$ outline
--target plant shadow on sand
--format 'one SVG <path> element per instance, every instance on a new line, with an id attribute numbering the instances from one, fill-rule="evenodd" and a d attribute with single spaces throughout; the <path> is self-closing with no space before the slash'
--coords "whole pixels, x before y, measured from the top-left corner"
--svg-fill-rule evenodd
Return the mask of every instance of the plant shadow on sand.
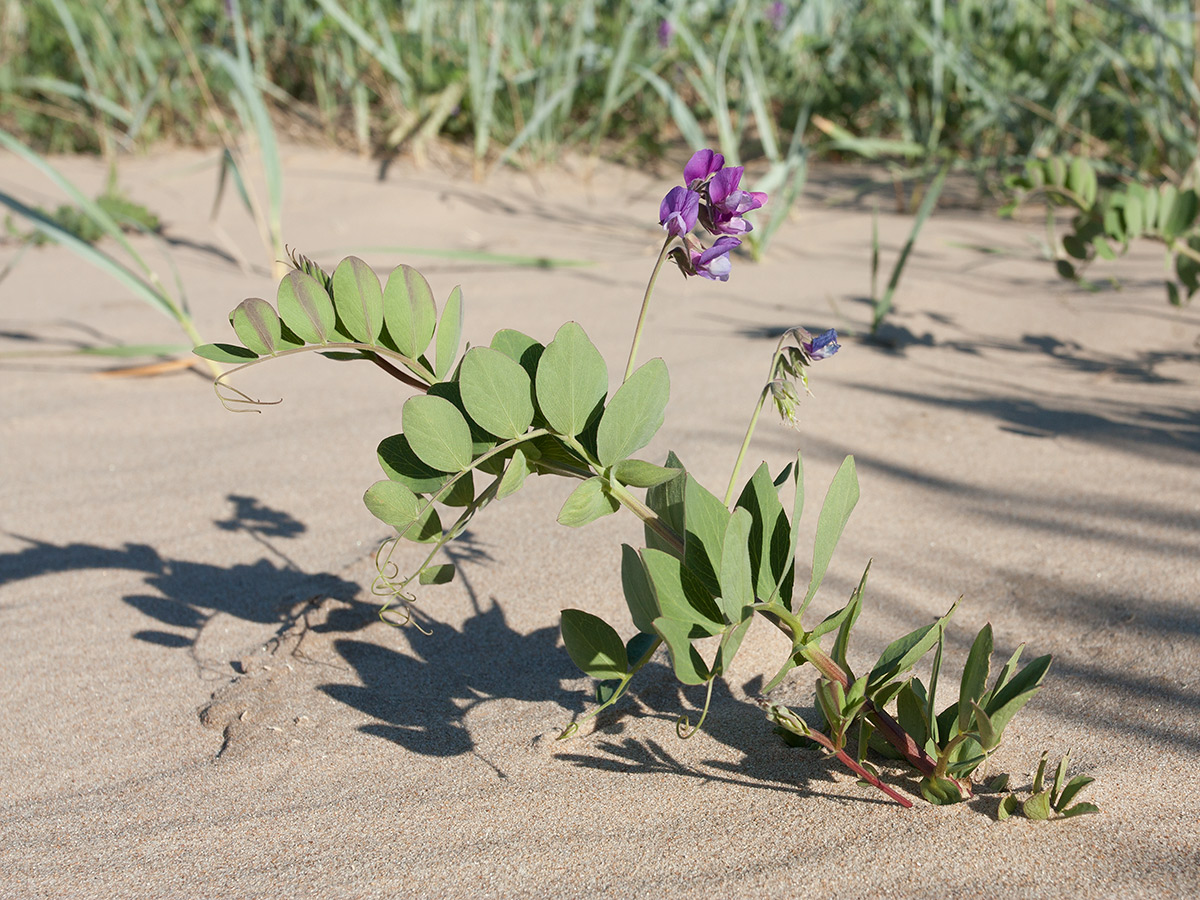
<path id="1" fill-rule="evenodd" d="M 0 557 L 0 585 L 44 575 L 87 570 L 121 570 L 144 573 L 147 592 L 125 595 L 122 600 L 163 626 L 133 633 L 132 638 L 170 648 L 194 647 L 203 627 L 219 612 L 262 625 L 278 624 L 280 633 L 292 624 L 291 608 L 299 602 L 316 596 L 331 597 L 351 603 L 326 630 L 347 630 L 365 625 L 370 604 L 355 600 L 360 586 L 330 574 L 306 574 L 276 546 L 276 542 L 302 534 L 307 527 L 288 514 L 265 506 L 253 497 L 229 495 L 233 510 L 229 517 L 213 523 L 221 530 L 242 532 L 261 545 L 269 554 L 250 564 L 224 566 L 167 558 L 147 544 L 127 543 L 117 548 L 83 543 L 57 544 L 12 534 L 28 546 Z"/>

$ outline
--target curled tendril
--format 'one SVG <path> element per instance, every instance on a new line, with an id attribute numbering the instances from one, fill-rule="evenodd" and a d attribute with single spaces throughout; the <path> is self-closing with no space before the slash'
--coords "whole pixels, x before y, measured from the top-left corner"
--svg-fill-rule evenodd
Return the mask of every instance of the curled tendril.
<path id="1" fill-rule="evenodd" d="M 579 729 L 579 724 L 576 722 L 572 722 L 557 736 L 556 740 L 566 740 L 575 735 Z"/>
<path id="2" fill-rule="evenodd" d="M 255 407 L 281 404 L 282 400 L 265 401 L 256 399 L 236 388 L 223 379 L 233 372 L 225 372 L 214 380 L 214 389 L 219 400 L 227 411 L 236 412 L 261 412 L 259 409 L 238 408 L 242 406 Z M 231 395 L 222 394 L 222 390 L 230 392 Z"/>
<path id="3" fill-rule="evenodd" d="M 677 736 L 681 739 L 686 740 L 692 737 L 702 726 L 708 714 L 715 678 L 710 678 L 707 683 L 707 691 L 704 706 L 700 717 L 695 726 L 691 726 L 690 720 L 687 714 L 681 714 L 675 724 Z"/>

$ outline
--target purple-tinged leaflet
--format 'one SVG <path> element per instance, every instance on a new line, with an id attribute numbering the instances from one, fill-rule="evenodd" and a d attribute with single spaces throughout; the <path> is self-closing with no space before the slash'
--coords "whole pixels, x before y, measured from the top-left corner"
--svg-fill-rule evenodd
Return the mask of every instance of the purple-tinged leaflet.
<path id="1" fill-rule="evenodd" d="M 687 234 L 695 227 L 698 217 L 700 197 L 696 192 L 677 185 L 669 191 L 660 205 L 660 223 L 671 237 L 681 237 Z"/>

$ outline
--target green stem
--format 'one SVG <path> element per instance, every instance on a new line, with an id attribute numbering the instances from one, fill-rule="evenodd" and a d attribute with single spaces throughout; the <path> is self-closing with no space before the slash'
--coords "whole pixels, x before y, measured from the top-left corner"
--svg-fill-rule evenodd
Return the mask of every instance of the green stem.
<path id="1" fill-rule="evenodd" d="M 684 553 L 684 540 L 660 516 L 615 480 L 609 483 L 609 494 L 640 519 L 660 537 L 671 546 L 681 559 Z"/>
<path id="2" fill-rule="evenodd" d="M 623 378 L 623 382 L 629 378 L 633 371 L 647 313 L 649 303 L 658 274 L 667 256 L 673 238 L 669 234 L 662 247 L 645 291 L 632 343 L 628 361 Z"/>
<path id="3" fill-rule="evenodd" d="M 770 384 L 774 380 L 777 367 L 784 342 L 790 332 L 785 332 L 779 340 L 772 356 L 767 383 L 762 390 L 757 404 L 750 420 L 748 427 L 733 468 L 724 499 L 724 504 L 728 507 L 732 499 L 738 476 L 754 432 L 765 401 L 770 392 Z"/>

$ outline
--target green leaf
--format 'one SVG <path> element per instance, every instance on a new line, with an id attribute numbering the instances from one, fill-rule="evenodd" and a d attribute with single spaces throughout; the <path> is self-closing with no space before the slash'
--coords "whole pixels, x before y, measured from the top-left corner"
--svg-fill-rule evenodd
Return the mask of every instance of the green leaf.
<path id="1" fill-rule="evenodd" d="M 523 485 L 526 477 L 532 469 L 521 449 L 516 448 L 497 486 L 496 495 L 497 500 L 503 499 L 519 490 Z"/>
<path id="2" fill-rule="evenodd" d="M 957 608 L 958 600 L 946 614 L 933 623 L 915 630 L 891 643 L 882 653 L 870 674 L 869 685 L 869 692 L 873 694 L 875 690 L 909 669 L 939 640 L 945 624 Z"/>
<path id="3" fill-rule="evenodd" d="M 808 590 L 798 612 L 803 612 L 814 597 L 822 581 L 838 542 L 850 515 L 859 498 L 859 489 L 853 456 L 847 456 L 836 474 L 826 495 L 818 521 L 814 546 L 812 570 Z M 799 538 L 799 523 L 793 519 L 793 543 Z"/>
<path id="4" fill-rule="evenodd" d="M 683 684 L 696 685 L 705 683 L 709 677 L 709 671 L 698 651 L 690 642 L 689 636 L 693 626 L 688 622 L 663 616 L 654 620 L 654 628 L 667 644 L 676 676 Z"/>
<path id="5" fill-rule="evenodd" d="M 684 486 L 684 499 L 685 560 L 688 568 L 692 570 L 712 595 L 720 595 L 720 586 L 717 574 L 720 569 L 725 531 L 728 525 L 731 513 L 719 499 L 696 481 L 691 475 L 686 474 Z"/>
<path id="6" fill-rule="evenodd" d="M 755 595 L 764 602 L 775 598 L 787 567 L 790 544 L 791 528 L 766 464 L 762 463 L 745 485 L 737 501 L 737 507 L 748 511 L 752 518 L 748 544 L 751 565 L 755 579 Z"/>
<path id="7" fill-rule="evenodd" d="M 631 637 L 626 643 L 626 652 L 630 665 L 630 669 L 645 658 L 647 654 L 657 647 L 659 643 L 659 637 L 652 628 L 647 632 L 640 632 Z"/>
<path id="8" fill-rule="evenodd" d="M 326 344 L 335 339 L 336 316 L 333 303 L 325 289 L 317 280 L 303 272 L 295 270 L 288 273 L 280 282 L 277 294 L 277 304 L 279 315 L 286 326 L 298 337 L 308 343 Z"/>
<path id="9" fill-rule="evenodd" d="M 669 397 L 669 377 L 666 365 L 660 358 L 654 358 L 638 368 L 618 389 L 604 411 L 597 431 L 597 445 L 598 459 L 602 466 L 610 466 L 647 445 L 663 423 L 665 410 Z"/>
<path id="10" fill-rule="evenodd" d="M 192 351 L 197 356 L 217 362 L 232 364 L 242 364 L 260 357 L 254 351 L 237 345 L 221 343 L 212 343 L 195 346 Z"/>
<path id="11" fill-rule="evenodd" d="M 997 818 L 1002 821 L 1008 818 L 1015 812 L 1019 805 L 1019 800 L 1015 795 L 1010 794 L 1001 799 L 997 812 Z"/>
<path id="12" fill-rule="evenodd" d="M 455 575 L 455 566 L 452 564 L 441 564 L 427 567 L 420 572 L 418 581 L 422 585 L 436 585 L 445 584 L 451 582 Z"/>
<path id="13" fill-rule="evenodd" d="M 912 737 L 918 746 L 924 747 L 929 739 L 928 718 L 926 714 L 927 705 L 924 690 L 919 681 L 908 681 L 896 696 L 897 708 L 897 718 L 903 730 Z"/>
<path id="14" fill-rule="evenodd" d="M 671 529 L 683 539 L 685 534 L 684 515 L 684 506 L 686 479 L 676 478 L 651 488 L 646 493 L 645 501 L 648 507 L 658 515 L 665 525 Z M 647 525 L 644 529 L 646 543 L 648 547 L 674 554 L 676 550 Z M 685 468 L 672 450 L 667 456 L 665 466 L 686 472 Z"/>
<path id="15" fill-rule="evenodd" d="M 381 467 L 389 479 L 400 482 L 416 493 L 432 494 L 437 492 L 451 476 L 429 466 L 420 459 L 411 448 L 407 437 L 403 434 L 396 434 L 383 439 L 378 446 L 377 455 Z"/>
<path id="16" fill-rule="evenodd" d="M 989 754 L 998 744 L 1000 736 L 996 731 L 990 718 L 977 702 L 972 701 L 970 705 L 974 715 L 975 726 L 974 733 L 978 734 L 980 749 Z M 965 747 L 972 741 L 966 741 L 959 747 Z M 959 702 L 960 709 L 963 702 L 961 698 Z"/>
<path id="17" fill-rule="evenodd" d="M 402 264 L 390 274 L 383 292 L 383 311 L 388 334 L 401 354 L 415 360 L 424 353 L 433 338 L 437 317 L 432 291 L 428 283 L 416 269 Z"/>
<path id="18" fill-rule="evenodd" d="M 1043 751 L 1035 775 L 1032 787 L 1033 793 L 1038 793 L 1042 791 L 1044 779 L 1048 758 L 1048 751 Z"/>
<path id="19" fill-rule="evenodd" d="M 1131 185 L 1125 197 L 1125 202 L 1122 209 L 1127 239 L 1131 240 L 1140 236 L 1144 229 L 1146 221 L 1144 214 L 1145 208 L 1142 199 L 1142 194 L 1134 189 L 1137 185 Z"/>
<path id="20" fill-rule="evenodd" d="M 1069 189 L 1080 197 L 1085 205 L 1084 209 L 1089 208 L 1095 203 L 1098 186 L 1097 177 L 1091 164 L 1084 157 L 1076 157 L 1072 159 L 1069 170 L 1067 185 Z"/>
<path id="21" fill-rule="evenodd" d="M 436 541 L 441 535 L 442 529 L 436 511 L 423 499 L 418 497 L 402 483 L 388 480 L 374 483 L 364 494 L 364 501 L 369 511 L 380 520 L 393 527 L 405 538 L 420 542 Z"/>
<path id="22" fill-rule="evenodd" d="M 1076 797 L 1081 790 L 1095 781 L 1093 777 L 1082 775 L 1078 775 L 1070 780 L 1062 790 L 1058 800 L 1057 807 L 1060 812 Z M 1092 811 L 1096 811 L 1094 806 Z"/>
<path id="23" fill-rule="evenodd" d="M 502 439 L 514 439 L 524 434 L 533 420 L 534 412 L 531 383 L 528 374 L 519 364 L 500 351 L 484 347 L 475 347 L 468 351 L 463 359 L 459 380 L 462 403 L 472 419 L 488 432 Z"/>
<path id="24" fill-rule="evenodd" d="M 726 673 L 736 654 L 753 619 L 752 611 L 747 609 L 743 611 L 744 619 L 738 624 L 731 625 L 726 631 L 721 640 L 712 668 L 713 674 L 720 675 Z"/>
<path id="25" fill-rule="evenodd" d="M 384 324 L 384 300 L 378 277 L 362 259 L 352 256 L 341 261 L 332 276 L 333 300 L 337 315 L 348 336 L 359 342 L 373 345 L 377 343 Z"/>
<path id="26" fill-rule="evenodd" d="M 573 662 L 587 675 L 601 680 L 622 679 L 628 668 L 625 646 L 615 630 L 603 620 L 592 614 L 577 609 L 564 609 L 562 613 L 561 630 L 564 643 Z"/>
<path id="27" fill-rule="evenodd" d="M 230 316 L 230 321 L 239 339 L 245 347 L 260 355 L 273 355 L 285 347 L 282 337 L 282 325 L 278 316 L 269 303 L 259 298 L 247 298 L 234 309 Z M 300 346 L 293 343 L 286 346 Z"/>
<path id="28" fill-rule="evenodd" d="M 402 407 L 402 426 L 413 452 L 425 463 L 435 469 L 446 472 L 459 472 L 469 467 L 473 459 L 470 428 L 461 412 L 446 398 L 430 395 L 418 395 L 408 399 Z"/>
<path id="29" fill-rule="evenodd" d="M 458 355 L 462 332 L 462 296 L 460 287 L 456 286 L 452 291 L 443 308 L 437 328 L 436 339 L 436 358 L 434 373 L 439 380 L 443 380 L 453 367 Z"/>
<path id="30" fill-rule="evenodd" d="M 853 673 L 847 661 L 849 638 L 862 608 L 862 599 L 870 569 L 872 563 L 868 562 L 860 581 L 847 606 L 848 614 L 839 626 L 832 653 L 833 659 L 853 678 Z"/>
<path id="31" fill-rule="evenodd" d="M 521 365 L 531 379 L 535 378 L 540 359 L 545 347 L 533 338 L 518 331 L 510 329 L 502 329 L 494 335 L 490 344 L 491 348 L 499 351 Z"/>
<path id="32" fill-rule="evenodd" d="M 649 634 L 654 632 L 653 622 L 661 613 L 656 602 L 654 592 L 641 558 L 635 549 L 627 544 L 622 544 L 621 576 L 624 595 L 634 625 L 640 632 Z"/>
<path id="33" fill-rule="evenodd" d="M 961 680 L 958 707 L 958 729 L 961 734 L 969 731 L 973 704 L 981 701 L 985 692 L 990 671 L 990 658 L 993 651 L 993 633 L 989 622 L 980 631 L 974 641 L 965 664 Z"/>
<path id="34" fill-rule="evenodd" d="M 645 461 L 636 459 L 623 459 L 616 464 L 613 469 L 613 476 L 619 483 L 640 488 L 649 488 L 666 483 L 681 474 L 681 469 L 661 467 Z"/>
<path id="35" fill-rule="evenodd" d="M 1099 813 L 1100 811 L 1096 805 L 1089 802 L 1082 802 L 1060 812 L 1061 818 L 1069 818 L 1086 814 Z"/>
<path id="36" fill-rule="evenodd" d="M 1057 808 L 1059 796 L 1063 789 L 1066 779 L 1066 774 L 1069 763 L 1070 752 L 1069 749 L 1060 760 L 1057 767 L 1051 792 L 1051 804 Z"/>
<path id="37" fill-rule="evenodd" d="M 559 523 L 569 527 L 581 527 L 598 519 L 616 512 L 620 506 L 618 501 L 606 493 L 604 480 L 598 476 L 592 476 L 578 485 L 564 503 L 557 517 Z"/>
<path id="38" fill-rule="evenodd" d="M 608 378 L 606 363 L 578 323 L 568 322 L 561 327 L 540 357 L 535 381 L 538 406 L 552 429 L 561 434 L 573 437 L 580 434 L 600 409 L 607 394 Z"/>
<path id="39" fill-rule="evenodd" d="M 1197 213 L 1200 209 L 1200 203 L 1195 192 L 1189 188 L 1178 192 L 1166 215 L 1162 220 L 1161 230 L 1164 238 L 1168 241 L 1175 239 L 1191 229 L 1196 219 Z"/>
<path id="40" fill-rule="evenodd" d="M 990 718 L 996 733 L 1000 734 L 1015 715 L 1038 691 L 1051 662 L 1051 656 L 1045 655 L 1032 661 L 991 698 L 984 707 Z"/>
<path id="41" fill-rule="evenodd" d="M 752 516 L 746 509 L 737 509 L 728 520 L 724 537 L 718 575 L 720 589 L 719 602 L 727 621 L 735 625 L 740 624 L 746 616 L 746 610 L 755 602 L 748 546 Z"/>
<path id="42" fill-rule="evenodd" d="M 719 634 L 723 630 L 724 622 L 722 614 L 711 594 L 692 571 L 677 558 L 667 553 L 647 548 L 641 554 L 646 571 L 655 594 L 656 605 L 664 617 L 691 624 L 694 638 Z"/>
<path id="43" fill-rule="evenodd" d="M 869 563 L 868 568 L 864 573 L 859 584 L 845 607 L 829 615 L 816 626 L 810 633 L 810 638 L 815 640 L 834 630 L 841 632 L 843 625 L 852 617 L 856 618 L 861 608 L 861 599 L 869 569 Z M 847 628 L 847 636 L 850 629 Z"/>
<path id="44" fill-rule="evenodd" d="M 1045 790 L 1034 794 L 1022 803 L 1023 812 L 1030 820 L 1043 821 L 1048 819 L 1051 812 L 1049 790 Z"/>

